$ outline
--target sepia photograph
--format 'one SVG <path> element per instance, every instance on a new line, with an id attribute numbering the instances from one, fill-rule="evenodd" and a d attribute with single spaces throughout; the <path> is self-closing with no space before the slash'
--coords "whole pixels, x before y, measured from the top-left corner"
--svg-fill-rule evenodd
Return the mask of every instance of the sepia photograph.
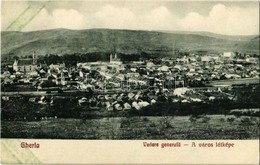
<path id="1" fill-rule="evenodd" d="M 159 0 L 147 1 L 121 0 L 75 1 L 13 1 L 3 0 L 1 4 L 1 139 L 35 139 L 35 143 L 21 141 L 21 148 L 40 148 L 41 144 L 37 144 L 37 139 L 56 140 L 83 140 L 88 142 L 98 140 L 143 140 L 142 147 L 179 147 L 187 145 L 175 140 L 259 140 L 259 99 L 259 1 L 163 1 Z M 218 141 L 213 146 L 230 148 L 235 147 L 233 143 Z M 174 140 L 174 143 L 156 143 L 156 140 Z M 203 143 L 202 147 L 214 147 L 208 144 Z M 196 147 L 195 143 L 188 146 Z M 9 148 L 6 142 L 5 147 Z"/>

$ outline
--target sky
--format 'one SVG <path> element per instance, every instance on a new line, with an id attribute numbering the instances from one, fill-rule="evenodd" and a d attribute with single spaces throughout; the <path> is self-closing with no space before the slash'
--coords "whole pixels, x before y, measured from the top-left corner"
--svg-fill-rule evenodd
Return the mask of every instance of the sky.
<path id="1" fill-rule="evenodd" d="M 91 0 L 87 1 L 13 1 L 3 1 L 1 5 L 1 31 L 7 30 L 28 31 L 42 30 L 59 28 L 76 29 L 106 28 L 115 29 L 153 30 L 182 31 L 204 31 L 229 35 L 254 35 L 259 34 L 259 2 L 255 1 L 206 1 L 166 1 L 154 0 L 150 1 L 146 0 L 139 1 L 135 0 L 116 0 L 118 1 L 110 0 L 105 1 L 99 0 Z"/>

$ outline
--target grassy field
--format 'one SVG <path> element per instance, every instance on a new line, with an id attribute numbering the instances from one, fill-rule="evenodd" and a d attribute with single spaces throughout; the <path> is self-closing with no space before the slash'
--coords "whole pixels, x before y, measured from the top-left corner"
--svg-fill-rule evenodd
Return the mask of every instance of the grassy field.
<path id="1" fill-rule="evenodd" d="M 25 138 L 58 139 L 180 139 L 227 139 L 259 139 L 259 118 L 255 117 L 241 117 L 237 118 L 230 115 L 225 117 L 224 115 L 210 115 L 198 118 L 194 118 L 189 116 L 163 117 L 120 117 L 84 120 L 76 119 L 54 119 L 50 120 L 29 122 L 19 121 L 2 121 L 1 133 L 3 138 Z"/>

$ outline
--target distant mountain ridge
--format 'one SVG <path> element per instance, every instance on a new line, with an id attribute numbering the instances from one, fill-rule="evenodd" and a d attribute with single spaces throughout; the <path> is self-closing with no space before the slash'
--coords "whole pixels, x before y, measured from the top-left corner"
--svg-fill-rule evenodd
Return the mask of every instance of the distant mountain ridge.
<path id="1" fill-rule="evenodd" d="M 227 35 L 214 33 L 210 32 L 202 31 L 162 31 L 160 32 L 173 33 L 190 34 L 195 34 L 205 36 L 217 38 L 221 39 L 225 39 L 239 41 L 245 41 L 259 37 L 259 35 Z"/>
<path id="2" fill-rule="evenodd" d="M 177 49 L 194 51 L 199 50 L 223 52 L 224 51 L 235 51 L 259 54 L 259 36 L 255 35 L 251 36 L 230 36 L 204 32 L 173 32 L 157 31 L 125 30 L 103 29 L 72 30 L 67 29 L 54 29 L 50 30 L 25 32 L 21 32 L 7 31 L 1 32 L 2 38 L 1 43 L 1 48 L 2 56 L 13 54 L 18 56 L 31 55 L 34 50 L 39 54 L 43 55 L 48 54 L 60 54 L 58 55 L 77 53 L 102 52 L 118 52 L 126 54 L 131 54 L 143 52 L 156 54 L 159 53 L 172 54 L 173 50 Z"/>

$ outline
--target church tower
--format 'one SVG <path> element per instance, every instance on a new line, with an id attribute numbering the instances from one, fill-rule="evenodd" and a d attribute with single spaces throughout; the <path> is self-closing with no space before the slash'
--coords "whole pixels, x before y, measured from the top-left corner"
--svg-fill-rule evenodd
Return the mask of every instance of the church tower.
<path id="1" fill-rule="evenodd" d="M 110 62 L 112 62 L 113 58 L 112 54 L 110 54 Z"/>
<path id="2" fill-rule="evenodd" d="M 13 64 L 13 69 L 14 71 L 18 71 L 18 62 L 15 58 L 15 60 Z"/>
<path id="3" fill-rule="evenodd" d="M 36 60 L 37 60 L 35 51 L 33 51 L 33 64 L 35 65 L 36 64 Z"/>

